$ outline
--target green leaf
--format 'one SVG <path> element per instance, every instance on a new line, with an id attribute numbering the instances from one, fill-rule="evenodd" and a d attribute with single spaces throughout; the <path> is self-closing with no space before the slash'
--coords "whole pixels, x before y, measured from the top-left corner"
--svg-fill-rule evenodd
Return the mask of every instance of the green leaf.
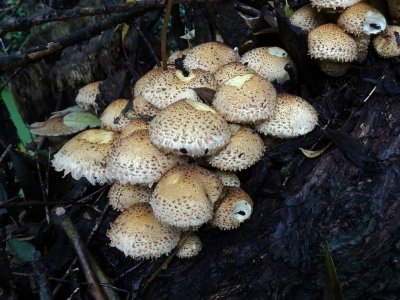
<path id="1" fill-rule="evenodd" d="M 36 251 L 35 247 L 31 243 L 17 239 L 11 239 L 7 241 L 7 246 L 10 251 L 19 259 L 24 262 L 28 262 L 32 261 L 34 252 Z"/>
<path id="2" fill-rule="evenodd" d="M 303 148 L 299 148 L 305 156 L 309 158 L 313 158 L 317 157 L 327 150 L 331 144 L 331 142 L 330 142 L 323 148 L 322 149 L 313 151 L 314 150 L 308 150 Z"/>
<path id="3" fill-rule="evenodd" d="M 325 242 L 324 247 L 324 253 L 325 261 L 327 272 L 327 280 L 324 293 L 325 299 L 334 300 L 342 300 L 343 298 L 339 280 L 338 279 L 336 270 L 327 242 Z"/>
<path id="4" fill-rule="evenodd" d="M 92 128 L 94 127 L 98 127 L 100 124 L 99 118 L 96 116 L 90 113 L 86 112 L 73 112 L 64 116 L 63 121 L 64 125 L 82 130 L 88 127 Z"/>

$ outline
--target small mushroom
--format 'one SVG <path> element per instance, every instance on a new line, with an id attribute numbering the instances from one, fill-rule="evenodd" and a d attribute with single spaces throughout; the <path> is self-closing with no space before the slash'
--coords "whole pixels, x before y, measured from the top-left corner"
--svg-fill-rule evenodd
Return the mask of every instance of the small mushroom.
<path id="1" fill-rule="evenodd" d="M 189 258 L 196 256 L 201 252 L 202 248 L 202 243 L 200 239 L 197 235 L 193 234 L 191 234 L 185 241 L 181 247 L 179 249 L 176 255 L 177 257 L 182 259 Z"/>
<path id="2" fill-rule="evenodd" d="M 395 57 L 400 55 L 400 26 L 390 25 L 373 40 L 373 44 L 376 51 L 380 56 L 386 58 Z"/>
<path id="3" fill-rule="evenodd" d="M 214 171 L 214 172 L 221 181 L 224 186 L 227 186 L 240 187 L 240 181 L 237 175 L 233 172 L 224 171 L 216 170 L 218 171 Z"/>
<path id="4" fill-rule="evenodd" d="M 107 231 L 107 235 L 110 240 L 110 246 L 115 247 L 121 251 L 127 256 L 137 259 L 157 258 L 164 254 L 167 254 L 178 244 L 180 236 L 180 231 L 174 228 L 164 224 L 160 224 L 156 219 L 149 204 L 145 203 L 138 203 L 123 211 L 111 225 L 110 229 Z"/>
<path id="5" fill-rule="evenodd" d="M 228 187 L 225 197 L 215 211 L 214 216 L 211 222 L 211 226 L 217 227 L 222 230 L 229 230 L 234 229 L 240 226 L 240 224 L 250 218 L 253 208 L 253 202 L 249 195 L 241 189 L 237 187 Z"/>
<path id="6" fill-rule="evenodd" d="M 309 4 L 303 6 L 297 10 L 293 13 L 289 20 L 291 24 L 300 28 L 305 32 L 309 32 L 316 27 L 317 27 L 325 23 L 325 18 L 324 14 L 320 12 L 314 7 Z"/>
<path id="7" fill-rule="evenodd" d="M 150 202 L 155 215 L 160 222 L 173 226 L 185 229 L 192 227 L 198 227 L 207 222 L 212 218 L 214 205 L 221 196 L 223 191 L 223 185 L 216 175 L 206 169 L 193 165 L 182 165 L 172 169 L 165 174 L 157 184 L 153 192 Z"/>
<path id="8" fill-rule="evenodd" d="M 310 0 L 312 6 L 316 7 L 318 10 L 323 9 L 335 9 L 346 8 L 362 1 L 363 0 Z"/>
<path id="9" fill-rule="evenodd" d="M 99 87 L 102 82 L 103 81 L 97 81 L 99 82 L 94 82 L 87 85 L 78 90 L 78 94 L 76 97 L 75 101 L 78 105 L 86 110 L 89 110 L 91 106 L 92 107 L 93 107 L 96 112 L 99 108 L 98 104 L 95 102 L 96 98 L 99 93 Z"/>
<path id="10" fill-rule="evenodd" d="M 133 119 L 138 117 L 138 114 L 132 110 L 126 113 L 122 113 L 128 103 L 128 99 L 117 99 L 109 104 L 102 114 L 100 118 L 100 125 L 102 129 L 117 131 L 122 131 Z"/>
<path id="11" fill-rule="evenodd" d="M 116 182 L 111 187 L 108 193 L 109 204 L 116 210 L 122 211 L 132 206 L 137 203 L 149 203 L 152 192 L 150 188 L 144 186 L 138 185 L 124 185 L 120 183 Z"/>
<path id="12" fill-rule="evenodd" d="M 220 85 L 229 80 L 235 77 L 253 73 L 249 68 L 242 64 L 238 62 L 233 62 L 228 64 L 224 65 L 218 69 L 214 75 L 214 77 L 218 85 Z"/>
<path id="13" fill-rule="evenodd" d="M 107 182 L 106 169 L 106 161 L 111 153 L 117 136 L 116 132 L 99 129 L 90 129 L 80 133 L 68 141 L 53 157 L 52 164 L 56 171 L 64 171 L 64 176 L 70 173 L 75 180 L 85 177 L 91 184 L 103 184 Z"/>

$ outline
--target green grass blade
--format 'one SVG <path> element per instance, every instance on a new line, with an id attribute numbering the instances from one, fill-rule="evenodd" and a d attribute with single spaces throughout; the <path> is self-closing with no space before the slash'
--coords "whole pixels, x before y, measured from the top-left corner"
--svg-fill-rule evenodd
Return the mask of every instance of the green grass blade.
<path id="1" fill-rule="evenodd" d="M 343 298 L 339 280 L 338 279 L 336 269 L 327 243 L 325 240 L 324 247 L 324 254 L 327 273 L 326 283 L 324 296 L 325 299 L 336 300 L 342 300 Z"/>

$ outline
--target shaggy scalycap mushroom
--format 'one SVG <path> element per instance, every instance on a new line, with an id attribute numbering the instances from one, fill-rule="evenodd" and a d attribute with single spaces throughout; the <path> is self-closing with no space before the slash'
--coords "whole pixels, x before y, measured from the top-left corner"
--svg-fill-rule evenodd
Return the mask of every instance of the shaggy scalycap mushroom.
<path id="1" fill-rule="evenodd" d="M 184 60 L 184 65 L 187 70 L 191 70 L 198 69 L 214 73 L 222 66 L 231 62 L 237 61 L 238 57 L 234 50 L 227 46 L 219 42 L 211 42 L 198 45 L 191 49 L 187 54 Z"/>
<path id="2" fill-rule="evenodd" d="M 99 81 L 87 85 L 78 90 L 78 94 L 76 97 L 75 101 L 78 105 L 86 110 L 89 110 L 92 106 L 96 112 L 99 108 L 97 103 L 95 102 L 96 98 L 96 97 L 99 93 L 99 87 L 102 82 L 103 81 Z"/>
<path id="3" fill-rule="evenodd" d="M 216 175 L 206 169 L 193 165 L 176 166 L 165 174 L 157 184 L 154 190 L 150 203 L 153 209 L 155 215 L 160 222 L 181 228 L 198 227 L 212 219 L 214 203 L 221 197 L 223 190 L 223 185 Z"/>
<path id="4" fill-rule="evenodd" d="M 201 252 L 202 248 L 202 243 L 200 239 L 197 235 L 193 234 L 191 234 L 185 241 L 184 243 L 179 249 L 176 255 L 177 257 L 182 259 L 186 258 L 190 258 L 196 256 Z"/>
<path id="5" fill-rule="evenodd" d="M 208 158 L 208 161 L 212 166 L 225 171 L 239 171 L 247 168 L 254 164 L 261 159 L 265 150 L 265 146 L 262 139 L 257 132 L 250 128 L 236 125 L 231 125 L 231 129 L 233 133 L 230 142 L 217 154 Z"/>
<path id="6" fill-rule="evenodd" d="M 175 228 L 165 225 L 159 223 L 154 216 L 149 204 L 145 203 L 139 203 L 123 211 L 113 223 L 107 233 L 107 235 L 110 240 L 110 246 L 115 247 L 121 251 L 127 256 L 137 259 L 157 258 L 164 254 L 168 254 L 179 242 L 180 232 Z"/>
<path id="7" fill-rule="evenodd" d="M 251 50 L 245 53 L 240 60 L 241 63 L 247 66 L 258 74 L 266 80 L 271 82 L 275 80 L 279 83 L 282 83 L 290 79 L 285 67 L 288 63 L 293 64 L 287 53 L 284 49 L 277 47 L 259 47 Z"/>
<path id="8" fill-rule="evenodd" d="M 109 204 L 116 210 L 122 211 L 138 203 L 148 203 L 151 197 L 152 191 L 150 188 L 144 186 L 136 185 L 124 185 L 120 183 L 116 182 L 111 187 L 108 193 Z"/>
<path id="9" fill-rule="evenodd" d="M 102 114 L 100 118 L 100 125 L 102 129 L 117 131 L 122 131 L 133 119 L 138 117 L 137 113 L 132 110 L 128 111 L 127 113 L 123 113 L 123 111 L 128 104 L 128 100 L 124 99 L 117 99 L 109 104 Z"/>
<path id="10" fill-rule="evenodd" d="M 211 222 L 211 226 L 217 227 L 222 230 L 230 230 L 239 227 L 241 223 L 250 218 L 253 208 L 253 202 L 249 195 L 241 189 L 237 187 L 228 187 L 225 197 L 215 211 L 214 216 Z"/>
<path id="11" fill-rule="evenodd" d="M 133 104 L 134 110 L 138 115 L 148 117 L 154 117 L 159 111 L 160 110 L 153 105 L 145 100 L 143 96 L 138 96 L 133 99 Z"/>
<path id="12" fill-rule="evenodd" d="M 281 138 L 291 138 L 306 134 L 313 130 L 318 122 L 318 118 L 316 110 L 305 100 L 298 96 L 287 94 L 279 94 L 277 101 L 277 111 L 273 118 L 257 126 L 256 129 L 263 134 L 275 136 Z"/>
<path id="13" fill-rule="evenodd" d="M 53 157 L 52 164 L 56 171 L 64 171 L 64 176 L 70 173 L 75 180 L 85 177 L 91 184 L 103 184 L 107 181 L 106 172 L 106 161 L 113 150 L 113 144 L 117 137 L 117 134 L 111 131 L 100 129 L 90 129 L 80 133 L 68 141 Z"/>
<path id="14" fill-rule="evenodd" d="M 242 64 L 238 62 L 233 62 L 228 64 L 224 65 L 218 69 L 214 75 L 214 77 L 218 85 L 220 85 L 229 80 L 235 77 L 253 73 L 249 68 Z"/>
<path id="15" fill-rule="evenodd" d="M 386 19 L 377 9 L 366 3 L 359 3 L 347 8 L 344 12 L 341 13 L 337 22 L 338 25 L 347 32 L 354 35 L 367 34 L 376 34 L 382 31 L 386 28 Z"/>
<path id="16" fill-rule="evenodd" d="M 306 32 L 310 32 L 313 28 L 317 27 L 325 23 L 325 19 L 324 14 L 320 12 L 309 4 L 303 6 L 297 10 L 293 13 L 289 20 L 291 24 L 300 28 Z"/>
<path id="17" fill-rule="evenodd" d="M 163 174 L 180 162 L 180 159 L 171 155 L 164 154 L 151 143 L 148 132 L 147 130 L 138 130 L 129 135 L 125 138 L 118 140 L 116 144 L 115 149 L 109 159 L 107 165 L 107 173 L 110 180 L 119 182 L 123 184 L 138 184 L 151 186 L 155 182 L 159 180 Z"/>
<path id="18" fill-rule="evenodd" d="M 149 130 L 151 141 L 165 152 L 173 152 L 177 154 L 197 157 L 214 154 L 228 143 L 231 135 L 228 124 L 216 111 L 207 105 L 202 103 L 189 100 L 181 100 L 169 106 L 158 114 L 150 123 Z"/>
<path id="19" fill-rule="evenodd" d="M 218 171 L 214 171 L 214 173 L 221 181 L 224 186 L 227 186 L 240 187 L 240 181 L 237 175 L 233 172 L 222 171 L 216 170 Z"/>
<path id="20" fill-rule="evenodd" d="M 153 82 L 153 79 L 156 75 L 157 76 L 163 72 L 163 68 L 161 67 L 155 67 L 142 76 L 135 84 L 133 89 L 133 93 L 132 93 L 134 97 L 141 95 L 144 87 L 150 83 L 148 82 Z"/>
<path id="21" fill-rule="evenodd" d="M 216 93 L 213 100 L 213 105 L 215 108 L 227 121 L 235 123 L 256 123 L 270 118 L 275 113 L 276 99 L 276 92 L 273 85 L 256 74 L 246 74 L 248 75 L 238 76 L 231 79 L 222 84 Z"/>
<path id="22" fill-rule="evenodd" d="M 317 7 L 317 9 L 326 8 L 333 9 L 346 8 L 362 1 L 363 0 L 311 0 L 311 5 Z"/>
<path id="23" fill-rule="evenodd" d="M 177 59 L 181 59 L 185 57 L 187 57 L 186 56 L 190 50 L 189 48 L 186 49 L 173 52 L 169 57 L 168 56 L 167 63 L 168 65 L 172 65 L 175 66 L 175 62 Z"/>
<path id="24" fill-rule="evenodd" d="M 366 34 L 362 34 L 358 36 L 353 37 L 356 42 L 357 46 L 357 54 L 356 61 L 361 63 L 362 62 L 367 58 L 369 46 L 371 40 L 371 36 Z"/>
<path id="25" fill-rule="evenodd" d="M 379 55 L 386 58 L 400 56 L 400 46 L 398 40 L 399 35 L 400 37 L 400 26 L 390 25 L 373 40 L 373 44 L 376 51 Z"/>
<path id="26" fill-rule="evenodd" d="M 120 139 L 123 139 L 129 136 L 133 133 L 140 130 L 148 130 L 148 125 L 144 120 L 140 119 L 134 119 L 121 131 L 120 135 Z"/>
<path id="27" fill-rule="evenodd" d="M 342 30 L 338 25 L 329 23 L 319 26 L 311 31 L 308 36 L 308 41 L 309 55 L 313 58 L 344 62 L 354 61 L 357 57 L 357 44 L 353 38 Z"/>

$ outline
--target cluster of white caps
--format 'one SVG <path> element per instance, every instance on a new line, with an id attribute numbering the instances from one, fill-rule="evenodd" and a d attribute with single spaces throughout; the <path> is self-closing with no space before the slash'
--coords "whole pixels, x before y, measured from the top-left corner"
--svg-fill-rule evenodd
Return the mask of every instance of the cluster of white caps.
<path id="1" fill-rule="evenodd" d="M 281 83 L 289 79 L 285 66 L 293 63 L 283 49 L 276 47 L 254 49 L 239 57 L 235 51 L 222 43 L 210 42 L 171 55 L 169 69 L 154 68 L 142 77 L 133 88 L 133 109 L 125 110 L 129 100 L 119 98 L 107 107 L 100 118 L 101 128 L 83 131 L 67 142 L 54 156 L 52 163 L 55 169 L 78 179 L 85 176 L 92 184 L 112 183 L 109 193 L 110 204 L 121 213 L 111 226 L 107 234 L 112 245 L 134 258 L 145 258 L 156 257 L 169 252 L 176 246 L 183 231 L 196 230 L 206 223 L 223 230 L 236 228 L 252 214 L 253 202 L 249 195 L 240 188 L 240 181 L 234 172 L 248 168 L 262 158 L 266 149 L 263 138 L 259 133 L 280 138 L 291 138 L 306 134 L 314 129 L 318 121 L 316 110 L 305 100 L 295 95 L 277 94 L 272 81 Z M 100 82 L 83 87 L 76 98 L 78 104 L 85 107 L 93 106 Z M 197 236 L 191 236 L 183 245 L 177 256 L 184 257 L 195 254 L 201 249 L 201 243 Z M 187 72 L 175 69 L 174 60 L 182 57 Z"/>
<path id="2" fill-rule="evenodd" d="M 370 1 L 370 4 L 360 0 L 311 0 L 311 3 L 302 7 L 293 13 L 289 21 L 294 25 L 299 27 L 308 33 L 308 41 L 309 55 L 319 61 L 319 65 L 322 71 L 330 76 L 337 77 L 344 75 L 350 67 L 350 62 L 360 63 L 366 59 L 371 39 L 375 50 L 380 56 L 388 58 L 400 55 L 400 47 L 397 36 L 400 34 L 400 27 L 395 25 L 388 25 L 385 17 L 381 10 L 385 9 L 385 5 L 384 1 Z M 400 1 L 396 0 L 388 0 L 387 4 L 390 16 L 394 19 L 400 18 Z"/>

